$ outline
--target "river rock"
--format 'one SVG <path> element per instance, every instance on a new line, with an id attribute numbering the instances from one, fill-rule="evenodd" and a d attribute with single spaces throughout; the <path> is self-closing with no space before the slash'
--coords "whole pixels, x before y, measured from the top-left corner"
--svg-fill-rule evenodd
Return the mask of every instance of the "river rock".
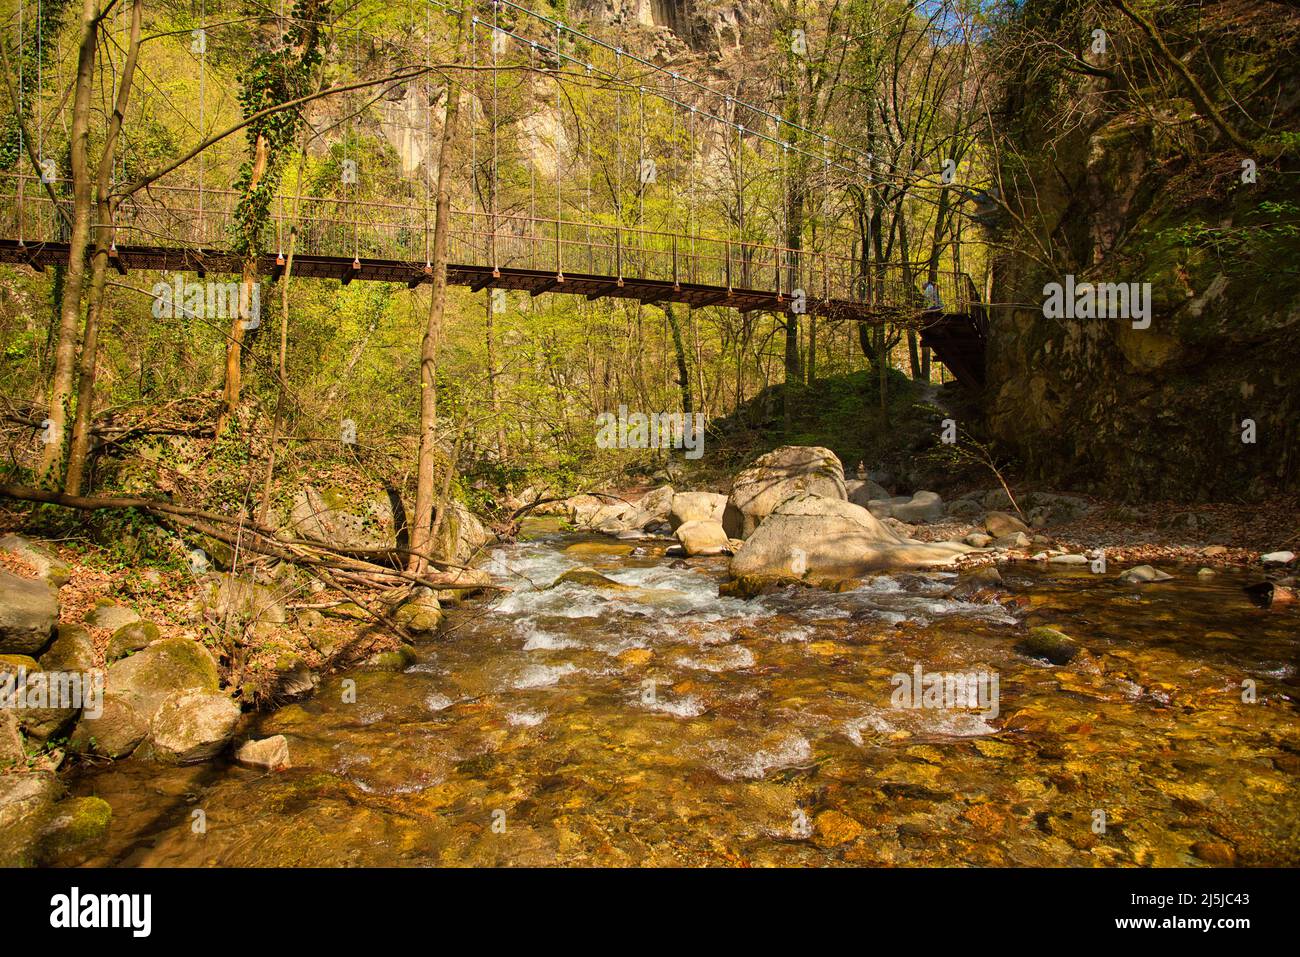
<path id="1" fill-rule="evenodd" d="M 76 753 L 89 753 L 115 759 L 124 757 L 132 753 L 146 737 L 149 729 L 148 722 L 127 699 L 119 695 L 105 693 L 101 712 L 98 718 L 83 714 L 69 738 L 69 748 Z"/>
<path id="2" fill-rule="evenodd" d="M 283 734 L 262 739 L 246 741 L 236 752 L 235 759 L 240 765 L 256 770 L 283 770 L 291 767 L 288 740 Z"/>
<path id="3" fill-rule="evenodd" d="M 38 655 L 49 643 L 58 617 L 58 602 L 56 590 L 43 581 L 19 577 L 0 568 L 0 654 Z"/>
<path id="4" fill-rule="evenodd" d="M 70 797 L 55 804 L 44 817 L 40 826 L 35 851 L 35 862 L 42 866 L 75 866 L 81 863 L 102 844 L 107 835 L 112 815 L 111 806 L 100 797 Z"/>
<path id="5" fill-rule="evenodd" d="M 964 540 L 967 544 L 975 548 L 984 548 L 990 545 L 993 541 L 992 537 L 984 533 L 978 532 L 974 532 L 966 536 Z"/>
<path id="6" fill-rule="evenodd" d="M 105 653 L 105 660 L 108 664 L 141 650 L 160 638 L 160 632 L 158 626 L 152 622 L 141 620 L 123 626 L 115 631 L 110 638 Z"/>
<path id="7" fill-rule="evenodd" d="M 193 610 L 211 621 L 221 622 L 232 619 L 240 625 L 273 627 L 287 623 L 287 614 L 280 600 L 280 593 L 277 589 L 228 573 L 212 575 L 203 581 L 201 590 L 193 603 Z"/>
<path id="8" fill-rule="evenodd" d="M 465 564 L 495 540 L 494 536 L 477 516 L 462 504 L 454 501 L 443 506 L 444 512 L 433 547 L 433 554 L 449 562 Z"/>
<path id="9" fill-rule="evenodd" d="M 614 556 L 625 557 L 635 552 L 635 546 L 622 542 L 598 541 L 580 541 L 568 545 L 564 550 L 565 554 L 576 556 Z"/>
<path id="10" fill-rule="evenodd" d="M 1031 537 L 1023 532 L 1015 532 L 1006 536 L 999 537 L 992 542 L 992 547 L 1002 549 L 1027 549 L 1033 544 Z"/>
<path id="11" fill-rule="evenodd" d="M 574 511 L 572 522 L 576 527 L 587 528 L 608 534 L 616 534 L 622 531 L 632 530 L 633 520 L 638 512 L 634 504 L 622 501 L 612 501 L 599 503 L 594 509 L 581 508 Z"/>
<path id="12" fill-rule="evenodd" d="M 719 555 L 730 552 L 730 542 L 722 525 L 716 521 L 697 520 L 684 523 L 676 531 L 676 536 L 689 556 Z"/>
<path id="13" fill-rule="evenodd" d="M 83 672 L 68 674 L 57 671 L 47 674 L 37 667 L 29 669 L 27 674 L 26 705 L 17 712 L 20 727 L 29 740 L 41 743 L 59 736 L 70 728 L 79 711 L 79 707 L 58 706 L 60 700 L 75 700 L 80 704 L 95 700 L 91 696 L 95 693 L 89 686 L 89 682 L 102 680 Z"/>
<path id="14" fill-rule="evenodd" d="M 1040 626 L 1029 629 L 1029 634 L 1016 645 L 1017 651 L 1028 656 L 1045 660 L 1057 665 L 1068 664 L 1079 652 L 1079 647 L 1073 639 L 1055 628 Z"/>
<path id="15" fill-rule="evenodd" d="M 89 673 L 95 668 L 96 658 L 94 642 L 89 633 L 84 627 L 77 625 L 59 625 L 56 631 L 56 638 L 40 659 L 40 668 L 44 671 L 51 671 Z"/>
<path id="16" fill-rule="evenodd" d="M 141 620 L 140 615 L 130 608 L 116 604 L 108 600 L 102 599 L 84 616 L 84 622 L 89 626 L 106 629 L 110 632 L 114 632 L 125 625 Z"/>
<path id="17" fill-rule="evenodd" d="M 946 564 L 972 549 L 961 543 L 923 543 L 905 539 L 888 528 L 867 510 L 845 500 L 800 492 L 780 502 L 738 551 L 730 564 L 731 577 L 739 581 L 752 580 L 756 586 L 764 579 L 801 579 L 807 576 L 826 579 L 856 578 L 876 569 Z"/>
<path id="18" fill-rule="evenodd" d="M 1140 565 L 1126 570 L 1118 576 L 1119 580 L 1131 584 L 1171 580 L 1173 576 L 1167 573 L 1160 571 L 1149 565 Z"/>
<path id="19" fill-rule="evenodd" d="M 1265 564 L 1287 564 L 1295 560 L 1295 554 L 1290 551 L 1276 551 L 1261 555 L 1260 561 Z"/>
<path id="20" fill-rule="evenodd" d="M 671 528 L 674 532 L 683 524 L 694 521 L 709 521 L 722 523 L 727 503 L 727 496 L 718 493 L 706 492 L 679 492 L 673 496 L 668 519 Z"/>
<path id="21" fill-rule="evenodd" d="M 880 485 L 870 480 L 851 479 L 844 481 L 848 501 L 866 508 L 871 500 L 886 500 L 891 497 L 889 492 Z"/>
<path id="22" fill-rule="evenodd" d="M 150 725 L 150 739 L 155 757 L 167 763 L 187 764 L 201 762 L 217 755 L 233 735 L 240 716 L 240 708 L 226 695 L 209 691 L 177 691 L 164 701 Z"/>
<path id="23" fill-rule="evenodd" d="M 411 596 L 397 608 L 393 615 L 394 620 L 411 632 L 422 635 L 430 635 L 436 633 L 441 623 L 443 615 L 440 602 L 433 591 L 426 587 L 418 587 L 412 590 Z"/>
<path id="24" fill-rule="evenodd" d="M 1088 564 L 1089 560 L 1085 555 L 1079 554 L 1063 554 L 1048 557 L 1047 561 L 1052 564 L 1065 565 L 1083 565 Z"/>
<path id="25" fill-rule="evenodd" d="M 675 492 L 671 485 L 664 485 L 645 494 L 636 504 L 636 513 L 632 521 L 634 528 L 641 529 L 653 524 L 670 523 L 670 519 Z"/>
<path id="26" fill-rule="evenodd" d="M 729 537 L 747 539 L 777 505 L 796 493 L 809 493 L 823 498 L 847 501 L 842 462 L 828 449 L 820 447 L 783 446 L 761 456 L 748 468 L 739 473 L 734 480 L 724 513 L 723 524 Z"/>
<path id="27" fill-rule="evenodd" d="M 1252 602 L 1260 608 L 1270 608 L 1276 605 L 1286 605 L 1296 600 L 1295 590 L 1278 582 L 1266 581 L 1242 587 L 1244 591 Z"/>
<path id="28" fill-rule="evenodd" d="M 1193 844 L 1191 850 L 1194 856 L 1212 865 L 1226 867 L 1236 866 L 1237 856 L 1233 846 L 1224 842 L 1201 841 Z"/>
<path id="29" fill-rule="evenodd" d="M 0 867 L 29 866 L 34 863 L 34 850 L 39 840 L 42 825 L 49 811 L 64 789 L 53 772 L 0 774 Z"/>
<path id="30" fill-rule="evenodd" d="M 540 516 L 566 515 L 566 506 L 563 500 L 556 499 L 556 490 L 547 485 L 530 485 L 518 493 L 513 500 L 508 502 L 509 507 L 513 509 L 527 509 L 528 514 Z"/>
<path id="31" fill-rule="evenodd" d="M 582 526 L 587 525 L 592 514 L 604 504 L 601 498 L 590 494 L 583 493 L 578 495 L 572 496 L 563 502 L 569 522 L 575 526 Z"/>
<path id="32" fill-rule="evenodd" d="M 404 671 L 418 661 L 418 651 L 410 644 L 403 643 L 394 649 L 377 652 L 364 660 L 361 667 L 370 671 L 397 672 Z"/>
<path id="33" fill-rule="evenodd" d="M 362 549 L 393 549 L 398 543 L 392 502 L 388 494 L 382 491 L 365 494 L 339 488 L 319 488 L 306 484 L 296 491 L 290 509 L 287 527 L 292 536 L 320 542 L 334 547 Z"/>
<path id="34" fill-rule="evenodd" d="M 947 597 L 959 600 L 972 601 L 991 600 L 996 594 L 997 590 L 1002 588 L 1004 583 L 1001 574 L 995 566 L 990 565 L 975 569 L 963 575 L 955 587 L 949 593 Z"/>
<path id="35" fill-rule="evenodd" d="M 0 708 L 0 772 L 23 765 L 26 759 L 26 754 L 17 718 L 14 713 L 14 709 Z"/>
<path id="36" fill-rule="evenodd" d="M 1018 532 L 1028 534 L 1032 531 L 1027 524 L 1015 516 L 1003 511 L 990 511 L 985 516 L 983 522 L 984 529 L 995 539 L 1015 534 Z"/>
<path id="37" fill-rule="evenodd" d="M 119 696 L 134 708 L 145 721 L 150 723 L 168 696 L 180 691 L 217 692 L 219 677 L 217 665 L 210 652 L 197 642 L 182 638 L 160 640 L 133 655 L 113 663 L 107 670 L 106 694 Z"/>
<path id="38" fill-rule="evenodd" d="M 584 586 L 612 590 L 630 590 L 636 587 L 619 582 L 605 576 L 589 566 L 582 566 L 564 571 L 549 587 L 553 588 L 565 583 L 579 584 Z"/>
<path id="39" fill-rule="evenodd" d="M 452 568 L 445 573 L 447 577 L 446 587 L 439 589 L 434 593 L 441 604 L 455 603 L 471 595 L 479 593 L 492 583 L 492 576 L 484 570 L 475 568 Z"/>
<path id="40" fill-rule="evenodd" d="M 871 513 L 878 518 L 892 518 L 902 522 L 915 524 L 939 522 L 943 517 L 943 505 L 941 497 L 937 493 L 922 490 L 915 493 L 911 498 L 899 497 L 882 500 L 871 500 L 867 506 Z"/>
<path id="41" fill-rule="evenodd" d="M 31 567 L 41 580 L 57 589 L 67 583 L 71 577 L 70 566 L 51 551 L 15 533 L 0 537 L 0 550 L 8 552 L 18 557 Z"/>
<path id="42" fill-rule="evenodd" d="M 319 676 L 312 671 L 306 660 L 289 649 L 275 659 L 271 666 L 267 686 L 272 689 L 270 695 L 278 704 L 304 697 L 314 692 L 319 682 Z"/>
<path id="43" fill-rule="evenodd" d="M 949 518 L 970 521 L 983 514 L 984 509 L 978 501 L 968 497 L 964 497 L 947 503 L 945 509 Z"/>
<path id="44" fill-rule="evenodd" d="M 26 655 L 6 654 L 0 656 L 0 675 L 17 675 L 23 672 L 30 673 L 40 671 L 38 660 Z"/>

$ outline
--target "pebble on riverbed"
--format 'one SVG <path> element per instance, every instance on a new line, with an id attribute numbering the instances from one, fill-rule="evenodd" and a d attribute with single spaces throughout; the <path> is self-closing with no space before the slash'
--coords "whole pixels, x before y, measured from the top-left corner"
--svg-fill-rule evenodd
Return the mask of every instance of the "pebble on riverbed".
<path id="1" fill-rule="evenodd" d="M 284 770 L 291 767 L 288 739 L 283 735 L 276 735 L 263 739 L 246 741 L 238 750 L 235 755 L 236 762 L 245 767 L 256 770 Z"/>

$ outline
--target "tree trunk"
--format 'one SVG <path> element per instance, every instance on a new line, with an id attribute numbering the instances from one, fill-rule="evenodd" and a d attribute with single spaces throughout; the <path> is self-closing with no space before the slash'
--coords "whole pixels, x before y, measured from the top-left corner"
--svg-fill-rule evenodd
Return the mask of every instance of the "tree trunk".
<path id="1" fill-rule="evenodd" d="M 486 289 L 485 293 L 486 317 L 486 352 L 489 399 L 495 430 L 498 462 L 504 463 L 506 456 L 506 443 L 504 425 L 501 416 L 500 400 L 497 385 L 497 375 L 494 308 L 491 289 Z"/>
<path id="2" fill-rule="evenodd" d="M 428 565 L 427 552 L 431 542 L 435 495 L 435 470 L 437 446 L 437 405 L 436 378 L 437 358 L 445 309 L 447 284 L 446 263 L 450 210 L 451 174 L 449 170 L 451 151 L 459 109 L 461 85 L 454 72 L 448 81 L 444 121 L 439 147 L 435 223 L 430 257 L 433 273 L 429 310 L 421 348 L 421 398 L 416 500 L 411 531 L 412 571 L 420 575 Z M 465 3 L 458 18 L 456 44 L 458 60 L 464 60 L 466 27 L 471 7 Z"/>
<path id="3" fill-rule="evenodd" d="M 71 171 L 73 182 L 73 219 L 69 242 L 69 257 L 64 281 L 58 337 L 47 412 L 49 439 L 45 446 L 38 469 L 38 478 L 44 482 L 58 465 L 64 450 L 65 432 L 77 355 L 82 297 L 90 236 L 91 204 L 91 184 L 88 155 L 91 109 L 96 51 L 97 30 L 100 16 L 97 0 L 83 0 L 77 71 L 70 136 Z"/>
<path id="4" fill-rule="evenodd" d="M 242 361 L 247 319 L 242 308 L 235 308 L 227 338 L 222 406 L 214 434 L 220 435 L 238 407 L 242 386 Z M 265 135 L 259 134 L 255 143 L 253 164 L 247 191 L 250 195 L 256 190 L 266 173 L 270 158 L 269 143 Z M 240 303 L 252 303 L 252 284 L 257 281 L 257 248 L 251 248 L 245 255 L 242 269 Z"/>
<path id="5" fill-rule="evenodd" d="M 106 276 L 116 212 L 109 197 L 116 145 L 120 135 L 131 92 L 140 43 L 143 0 L 134 0 L 131 17 L 129 46 L 117 92 L 114 110 L 99 161 L 96 204 L 97 218 L 100 222 L 91 269 L 89 301 L 78 371 L 78 388 L 76 409 L 64 488 L 68 495 L 79 495 L 82 489 L 89 451 L 98 353 L 98 334 L 105 305 Z"/>
<path id="6" fill-rule="evenodd" d="M 679 385 L 682 399 L 682 409 L 684 413 L 689 414 L 694 412 L 691 383 L 683 337 L 678 319 L 672 304 L 665 304 L 663 308 L 672 336 L 675 351 Z"/>

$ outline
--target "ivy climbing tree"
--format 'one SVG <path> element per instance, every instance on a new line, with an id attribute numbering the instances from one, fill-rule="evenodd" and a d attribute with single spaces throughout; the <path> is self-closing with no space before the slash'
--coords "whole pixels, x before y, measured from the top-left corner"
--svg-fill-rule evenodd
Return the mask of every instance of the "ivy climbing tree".
<path id="1" fill-rule="evenodd" d="M 252 303 L 252 284 L 257 281 L 257 260 L 261 241 L 288 152 L 303 121 L 301 107 L 274 111 L 249 123 L 246 133 L 250 151 L 235 184 L 240 197 L 234 212 L 232 246 L 242 258 L 241 304 Z M 288 19 L 277 23 L 275 35 L 253 58 L 249 68 L 239 76 L 240 90 L 238 98 L 243 116 L 247 119 L 308 95 L 314 71 L 321 61 L 321 31 L 330 7 L 326 0 L 296 0 Z M 227 343 L 222 411 L 217 424 L 217 435 L 223 431 L 239 403 L 242 381 L 242 365 L 245 337 L 250 325 L 248 315 L 238 314 L 232 318 Z"/>

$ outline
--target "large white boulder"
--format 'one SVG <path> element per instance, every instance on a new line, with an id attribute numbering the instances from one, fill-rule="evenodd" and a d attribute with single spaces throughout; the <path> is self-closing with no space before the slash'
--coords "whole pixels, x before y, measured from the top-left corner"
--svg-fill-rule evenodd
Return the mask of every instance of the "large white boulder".
<path id="1" fill-rule="evenodd" d="M 633 519 L 634 528 L 642 528 L 653 523 L 668 523 L 675 492 L 671 485 L 664 485 L 645 494 L 641 499 L 636 502 L 636 513 Z"/>
<path id="2" fill-rule="evenodd" d="M 729 564 L 732 579 L 829 579 L 858 577 L 878 569 L 945 565 L 973 549 L 962 543 L 923 543 L 908 539 L 891 530 L 867 510 L 844 500 L 801 492 L 781 501 L 746 541 Z"/>
<path id="3" fill-rule="evenodd" d="M 842 463 L 829 449 L 818 447 L 784 446 L 759 457 L 754 464 L 736 475 L 722 521 L 727 534 L 734 538 L 748 538 L 777 505 L 796 493 L 804 492 L 831 499 L 848 500 Z"/>
<path id="4" fill-rule="evenodd" d="M 719 555 L 730 551 L 730 542 L 722 525 L 717 521 L 697 520 L 682 524 L 676 531 L 676 536 L 689 556 Z"/>
<path id="5" fill-rule="evenodd" d="M 728 499 L 726 495 L 709 492 L 682 492 L 673 495 L 668 521 L 674 531 L 687 522 L 700 521 L 722 522 Z"/>

